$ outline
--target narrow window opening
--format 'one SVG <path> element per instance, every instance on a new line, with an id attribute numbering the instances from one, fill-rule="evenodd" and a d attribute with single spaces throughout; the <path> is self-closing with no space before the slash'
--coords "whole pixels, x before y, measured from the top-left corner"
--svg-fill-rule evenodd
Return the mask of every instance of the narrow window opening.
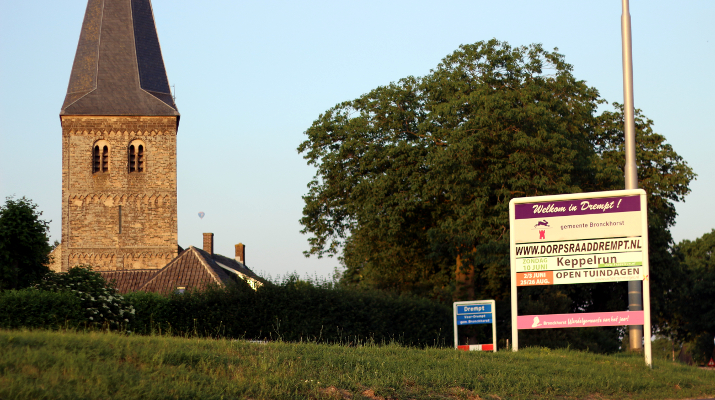
<path id="1" fill-rule="evenodd" d="M 109 159 L 108 150 L 108 146 L 104 146 L 103 148 L 102 155 L 102 172 L 107 172 L 108 170 L 108 163 Z"/>
<path id="2" fill-rule="evenodd" d="M 129 150 L 129 172 L 135 172 L 135 164 L 136 158 L 135 149 L 134 145 L 130 145 Z"/>
<path id="3" fill-rule="evenodd" d="M 145 150 L 144 143 L 140 140 L 133 140 L 130 144 L 128 148 L 128 170 L 130 173 L 135 172 L 141 173 L 146 171 L 145 157 Z"/>
<path id="4" fill-rule="evenodd" d="M 144 170 L 144 162 L 143 155 L 144 157 L 143 150 L 144 152 L 143 145 L 139 145 L 138 147 L 137 154 L 137 168 L 136 168 L 138 172 L 143 172 Z"/>
<path id="5" fill-rule="evenodd" d="M 122 232 L 122 205 L 118 206 L 118 233 L 121 234 Z"/>
<path id="6" fill-rule="evenodd" d="M 100 151 L 99 146 L 95 146 L 94 148 L 93 155 L 93 173 L 99 172 L 100 170 Z"/>

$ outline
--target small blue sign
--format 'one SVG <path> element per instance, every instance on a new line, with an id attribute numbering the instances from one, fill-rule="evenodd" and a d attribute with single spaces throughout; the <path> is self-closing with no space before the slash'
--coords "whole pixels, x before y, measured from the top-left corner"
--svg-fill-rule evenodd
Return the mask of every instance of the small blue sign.
<path id="1" fill-rule="evenodd" d="M 478 305 L 457 305 L 457 315 L 463 314 L 486 313 L 491 313 L 491 304 L 482 304 Z"/>
<path id="2" fill-rule="evenodd" d="M 496 311 L 495 300 L 474 300 L 470 301 L 453 302 L 454 343 L 455 349 L 470 350 L 490 350 L 496 352 L 497 348 L 496 321 L 495 315 Z M 477 325 L 479 324 L 491 325 L 492 337 L 492 344 L 486 344 L 474 346 L 470 345 L 460 345 L 458 332 L 459 326 L 472 325 Z"/>

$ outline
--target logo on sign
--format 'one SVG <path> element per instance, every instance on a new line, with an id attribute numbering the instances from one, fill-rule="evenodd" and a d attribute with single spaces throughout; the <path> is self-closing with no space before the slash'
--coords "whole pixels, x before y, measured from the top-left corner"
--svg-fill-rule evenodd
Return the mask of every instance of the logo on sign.
<path id="1" fill-rule="evenodd" d="M 541 326 L 540 322 L 538 317 L 535 316 L 533 320 L 533 322 L 532 327 L 536 327 Z"/>
<path id="2" fill-rule="evenodd" d="M 537 221 L 537 223 L 534 227 L 538 229 L 539 228 L 543 227 L 546 228 L 550 228 L 550 226 L 547 221 L 548 220 L 543 220 L 541 221 Z"/>
<path id="3" fill-rule="evenodd" d="M 539 238 L 540 240 L 545 239 L 545 235 L 546 229 L 550 229 L 551 227 L 546 219 L 539 221 L 534 225 L 534 229 L 538 230 L 539 234 Z"/>

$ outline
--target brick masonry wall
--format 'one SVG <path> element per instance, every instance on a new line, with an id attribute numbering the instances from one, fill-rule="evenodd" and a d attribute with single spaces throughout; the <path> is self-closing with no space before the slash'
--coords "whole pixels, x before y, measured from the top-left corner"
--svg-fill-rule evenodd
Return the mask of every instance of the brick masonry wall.
<path id="1" fill-rule="evenodd" d="M 161 268 L 177 255 L 177 210 L 176 143 L 177 117 L 97 116 L 62 116 L 62 199 L 62 271 L 78 264 L 89 264 L 100 270 Z M 144 142 L 144 172 L 128 172 L 128 147 L 130 142 L 138 139 Z M 92 173 L 93 147 L 99 139 L 109 143 L 109 163 L 107 172 Z M 120 228 L 120 206 L 121 210 L 121 233 Z"/>

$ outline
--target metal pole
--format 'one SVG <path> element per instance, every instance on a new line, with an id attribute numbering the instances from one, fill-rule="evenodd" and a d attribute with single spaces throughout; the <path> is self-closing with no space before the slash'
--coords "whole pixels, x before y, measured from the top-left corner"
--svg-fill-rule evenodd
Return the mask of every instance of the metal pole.
<path id="1" fill-rule="evenodd" d="M 629 0 L 622 0 L 622 13 L 621 22 L 622 44 L 623 72 L 624 107 L 625 158 L 625 189 L 638 189 L 638 183 L 635 144 L 634 106 L 631 25 L 629 9 Z M 641 281 L 628 281 L 629 311 L 639 311 L 643 310 Z M 642 351 L 643 326 L 633 324 L 629 329 L 630 351 Z"/>

